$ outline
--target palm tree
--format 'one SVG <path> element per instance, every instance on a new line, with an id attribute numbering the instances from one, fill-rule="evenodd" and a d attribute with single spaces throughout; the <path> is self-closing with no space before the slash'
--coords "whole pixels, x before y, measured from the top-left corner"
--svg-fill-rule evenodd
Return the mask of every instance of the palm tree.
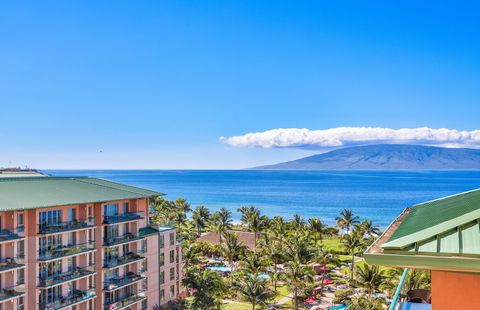
<path id="1" fill-rule="evenodd" d="M 152 218 L 152 223 L 159 224 L 167 224 L 175 219 L 176 210 L 174 202 L 165 199 L 161 196 L 156 196 L 151 199 L 150 202 L 153 207 Z"/>
<path id="2" fill-rule="evenodd" d="M 191 207 L 187 200 L 183 198 L 179 198 L 175 200 L 175 206 L 177 210 L 177 212 L 185 214 L 192 211 L 191 208 Z"/>
<path id="3" fill-rule="evenodd" d="M 242 278 L 237 287 L 238 293 L 242 298 L 246 300 L 252 304 L 252 310 L 255 310 L 256 305 L 264 305 L 269 297 L 269 292 L 266 286 L 266 281 L 260 278 L 258 274 L 246 273 Z"/>
<path id="4" fill-rule="evenodd" d="M 239 255 L 245 251 L 245 247 L 243 244 L 239 243 L 237 235 L 234 233 L 227 232 L 225 235 L 224 243 L 222 245 L 222 251 L 223 255 L 226 259 L 228 262 L 231 267 L 233 263 L 237 259 Z M 231 272 L 231 281 L 233 284 L 233 269 Z"/>
<path id="5" fill-rule="evenodd" d="M 406 295 L 409 290 L 417 288 L 429 289 L 431 280 L 430 277 L 430 272 L 425 270 L 411 269 L 407 274 L 401 291 L 402 295 Z M 385 281 L 383 287 L 392 294 L 398 286 L 401 276 L 403 272 L 403 269 L 396 268 L 394 269 L 388 269 L 386 272 L 388 277 L 392 281 Z"/>
<path id="6" fill-rule="evenodd" d="M 273 265 L 273 269 L 271 274 L 271 278 L 274 288 L 275 293 L 277 289 L 278 273 L 278 265 L 284 261 L 285 254 L 285 250 L 281 242 L 275 241 L 274 241 L 265 245 L 264 250 L 264 254 Z"/>
<path id="7" fill-rule="evenodd" d="M 192 243 L 194 244 L 184 245 L 182 248 L 182 258 L 183 266 L 185 271 L 189 269 L 191 267 L 199 263 L 200 263 L 200 250 L 197 245 L 198 244 Z"/>
<path id="8" fill-rule="evenodd" d="M 265 216 L 261 216 L 261 213 L 259 209 L 253 206 L 249 206 L 247 207 L 245 206 L 238 209 L 238 211 L 242 214 L 241 219 L 242 223 L 247 226 L 247 230 L 254 233 L 254 251 L 256 251 L 257 243 L 257 236 L 259 232 L 263 231 L 267 224 L 267 219 Z"/>
<path id="9" fill-rule="evenodd" d="M 205 228 L 206 227 L 206 223 L 208 222 L 210 217 L 210 213 L 208 209 L 204 206 L 199 206 L 193 211 L 192 218 L 194 226 L 198 229 L 197 230 L 199 236 L 201 234 L 201 230 Z"/>
<path id="10" fill-rule="evenodd" d="M 224 288 L 222 279 L 217 273 L 206 269 L 202 271 L 199 270 L 195 267 L 191 267 L 187 272 L 185 276 L 182 280 L 183 285 L 188 288 L 195 291 L 193 300 L 191 305 L 191 309 L 199 310 L 210 309 L 220 309 L 220 298 Z"/>
<path id="11" fill-rule="evenodd" d="M 310 232 L 314 237 L 315 242 L 316 244 L 319 238 L 322 242 L 322 239 L 324 227 L 325 226 L 319 218 L 310 218 L 308 221 L 308 227 Z"/>
<path id="12" fill-rule="evenodd" d="M 291 221 L 291 225 L 292 225 L 294 229 L 298 230 L 299 229 L 303 229 L 305 224 L 305 222 L 301 216 L 295 213 Z"/>
<path id="13" fill-rule="evenodd" d="M 309 236 L 305 232 L 299 231 L 295 231 L 293 235 L 284 243 L 285 247 L 285 253 L 287 260 L 298 260 L 300 263 L 305 264 L 311 260 L 315 251 L 310 247 L 310 240 Z"/>
<path id="14" fill-rule="evenodd" d="M 350 235 L 345 235 L 343 239 L 342 240 L 347 251 L 352 255 L 351 272 L 351 280 L 353 283 L 354 277 L 354 272 L 355 254 L 357 253 L 358 249 L 362 244 L 360 239 L 358 235 L 356 234 L 348 234 Z"/>
<path id="15" fill-rule="evenodd" d="M 371 220 L 367 220 L 365 221 L 364 221 L 357 226 L 361 227 L 359 228 L 362 234 L 362 236 L 368 236 L 366 237 L 376 236 L 380 234 L 380 230 L 376 224 L 375 226 Z"/>
<path id="16" fill-rule="evenodd" d="M 270 222 L 269 229 L 270 233 L 275 237 L 279 239 L 283 239 L 286 236 L 287 232 L 287 225 L 283 218 L 283 217 L 278 216 L 274 216 Z"/>
<path id="17" fill-rule="evenodd" d="M 348 234 L 350 231 L 351 226 L 356 224 L 359 223 L 359 217 L 354 215 L 352 210 L 344 209 L 344 210 L 340 212 L 340 216 L 336 218 L 337 224 L 338 225 L 343 229 L 347 228 L 346 229 Z"/>
<path id="18" fill-rule="evenodd" d="M 232 224 L 231 211 L 228 210 L 224 208 L 222 208 L 217 212 L 213 213 L 210 219 L 210 228 L 211 230 L 219 235 L 219 242 L 222 243 L 222 237 L 227 231 L 232 229 Z"/>
<path id="19" fill-rule="evenodd" d="M 266 271 L 266 262 L 265 260 L 259 253 L 255 252 L 250 252 L 239 263 L 240 270 L 244 272 L 244 273 L 258 275 Z"/>
<path id="20" fill-rule="evenodd" d="M 366 289 L 369 298 L 372 298 L 372 294 L 376 292 L 382 286 L 386 279 L 385 270 L 380 269 L 378 266 L 365 264 L 356 270 L 357 279 L 356 281 L 358 285 Z"/>
<path id="21" fill-rule="evenodd" d="M 371 310 L 384 309 L 385 303 L 383 299 L 374 299 L 368 298 L 364 295 L 359 295 L 357 296 L 352 298 L 350 302 L 349 301 L 348 309 L 351 310 Z"/>
<path id="22" fill-rule="evenodd" d="M 314 273 L 312 269 L 306 265 L 302 264 L 297 260 L 294 260 L 287 263 L 284 271 L 283 272 L 283 276 L 289 290 L 293 295 L 294 306 L 294 310 L 298 310 L 298 297 L 301 289 L 306 285 L 313 282 Z"/>

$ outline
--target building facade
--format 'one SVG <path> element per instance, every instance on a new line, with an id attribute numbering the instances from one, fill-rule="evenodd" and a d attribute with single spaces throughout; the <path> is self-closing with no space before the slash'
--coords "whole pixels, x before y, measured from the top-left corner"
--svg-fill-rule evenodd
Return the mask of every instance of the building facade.
<path id="1" fill-rule="evenodd" d="M 0 309 L 39 310 L 68 309 L 77 310 L 106 309 L 153 309 L 177 298 L 181 290 L 181 248 L 177 241 L 175 228 L 149 225 L 149 198 L 160 193 L 93 178 L 36 177 L 32 178 L 4 178 L 0 180 Z"/>

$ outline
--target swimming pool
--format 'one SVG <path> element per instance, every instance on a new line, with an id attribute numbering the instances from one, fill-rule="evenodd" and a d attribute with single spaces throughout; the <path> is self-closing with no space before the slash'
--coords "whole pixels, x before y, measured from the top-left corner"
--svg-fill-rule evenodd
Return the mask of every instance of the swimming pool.
<path id="1" fill-rule="evenodd" d="M 231 272 L 231 267 L 227 266 L 205 266 L 205 268 L 213 271 L 220 272 Z"/>

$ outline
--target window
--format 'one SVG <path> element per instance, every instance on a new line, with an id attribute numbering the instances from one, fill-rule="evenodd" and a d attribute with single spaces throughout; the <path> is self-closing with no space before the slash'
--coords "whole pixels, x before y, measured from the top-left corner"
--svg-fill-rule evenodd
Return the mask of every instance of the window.
<path id="1" fill-rule="evenodd" d="M 159 259 L 159 264 L 160 266 L 164 266 L 165 262 L 165 254 L 163 253 L 161 253 Z"/>
<path id="2" fill-rule="evenodd" d="M 104 236 L 106 240 L 109 240 L 110 238 L 114 238 L 119 236 L 119 225 L 114 225 L 110 226 L 105 226 L 104 229 Z"/>
<path id="3" fill-rule="evenodd" d="M 165 299 L 165 291 L 166 290 L 162 289 L 160 291 L 160 301 L 164 301 Z"/>
<path id="4" fill-rule="evenodd" d="M 73 208 L 69 208 L 68 211 L 68 221 L 71 222 L 75 221 L 76 219 L 76 210 Z"/>
<path id="5" fill-rule="evenodd" d="M 124 213 L 128 213 L 129 211 L 129 203 L 127 202 L 123 202 L 122 205 L 122 211 L 123 215 Z"/>
<path id="6" fill-rule="evenodd" d="M 166 272 L 162 271 L 160 273 L 160 284 L 164 284 L 165 282 L 165 273 Z"/>
<path id="7" fill-rule="evenodd" d="M 24 310 L 24 297 L 19 297 L 18 300 L 17 306 L 17 310 Z"/>
<path id="8" fill-rule="evenodd" d="M 18 268 L 17 275 L 17 282 L 20 286 L 20 284 L 24 284 L 25 278 L 25 269 L 23 268 L 19 269 Z"/>
<path id="9" fill-rule="evenodd" d="M 147 252 L 147 240 L 142 240 L 141 243 L 141 248 L 143 252 Z"/>
<path id="10" fill-rule="evenodd" d="M 17 227 L 19 228 L 23 228 L 24 226 L 24 213 L 18 213 L 17 216 Z"/>
<path id="11" fill-rule="evenodd" d="M 170 253 L 170 263 L 174 263 L 175 257 L 175 250 L 171 250 Z"/>
<path id="12" fill-rule="evenodd" d="M 176 286 L 172 285 L 170 287 L 170 298 L 174 298 L 175 296 L 175 287 Z"/>
<path id="13" fill-rule="evenodd" d="M 62 247 L 62 235 L 55 235 L 51 236 L 43 237 L 39 238 L 39 255 L 43 255 L 61 247 Z"/>
<path id="14" fill-rule="evenodd" d="M 24 250 L 24 240 L 22 240 L 17 242 L 17 257 L 23 258 L 25 253 Z"/>
<path id="15" fill-rule="evenodd" d="M 175 268 L 170 268 L 170 281 L 173 281 L 175 278 Z"/>
<path id="16" fill-rule="evenodd" d="M 118 204 L 105 204 L 104 207 L 104 216 L 114 216 L 118 215 Z"/>
<path id="17" fill-rule="evenodd" d="M 76 232 L 69 232 L 68 235 L 68 244 L 70 245 L 74 245 L 78 244 L 76 242 Z"/>
<path id="18" fill-rule="evenodd" d="M 163 249 L 164 247 L 164 237 L 165 236 L 161 235 L 159 237 L 159 245 L 160 249 Z"/>
<path id="19" fill-rule="evenodd" d="M 60 224 L 62 221 L 62 210 L 49 210 L 51 211 L 46 211 L 40 212 L 40 217 L 39 215 L 40 220 L 40 224 L 44 226 L 54 226 Z"/>
<path id="20" fill-rule="evenodd" d="M 174 233 L 170 233 L 170 246 L 173 246 L 175 243 L 175 235 Z"/>

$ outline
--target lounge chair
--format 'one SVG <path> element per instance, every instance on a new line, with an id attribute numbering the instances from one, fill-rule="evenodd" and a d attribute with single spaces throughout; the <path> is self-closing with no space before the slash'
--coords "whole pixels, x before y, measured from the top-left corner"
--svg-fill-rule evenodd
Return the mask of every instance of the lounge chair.
<path id="1" fill-rule="evenodd" d="M 407 301 L 411 303 L 415 303 L 430 304 L 431 302 L 431 293 L 429 290 L 423 289 L 413 289 L 407 292 Z"/>

